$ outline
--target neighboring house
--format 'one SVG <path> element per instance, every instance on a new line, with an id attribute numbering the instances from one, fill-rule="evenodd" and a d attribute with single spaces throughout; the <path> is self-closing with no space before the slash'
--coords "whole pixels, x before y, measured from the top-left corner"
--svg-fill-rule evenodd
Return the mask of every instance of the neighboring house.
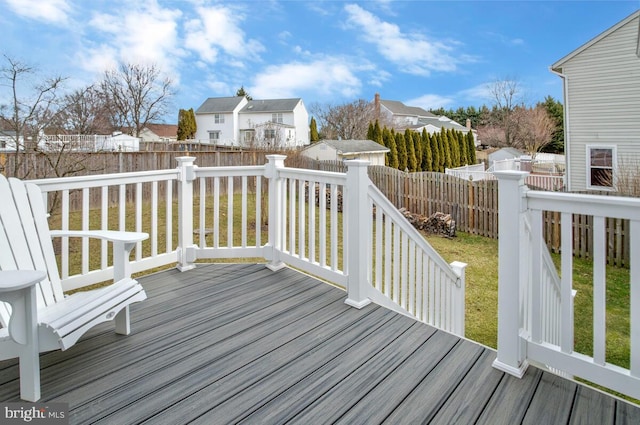
<path id="1" fill-rule="evenodd" d="M 412 130 L 420 132 L 425 128 L 429 134 L 440 132 L 443 129 L 450 129 L 460 131 L 466 134 L 471 130 L 474 137 L 474 142 L 477 147 L 479 142 L 476 131 L 471 129 L 470 120 L 464 126 L 445 116 L 437 116 L 419 107 L 407 106 L 401 102 L 397 101 L 380 99 L 380 95 L 376 92 L 374 100 L 374 104 L 376 115 L 383 123 L 390 122 L 395 130 L 404 130 L 408 128 Z"/>
<path id="2" fill-rule="evenodd" d="M 197 128 L 196 139 L 204 142 L 221 146 L 262 147 L 289 148 L 309 145 L 309 116 L 301 98 L 285 99 L 253 100 L 249 101 L 243 96 L 238 97 L 209 98 L 195 111 Z"/>
<path id="3" fill-rule="evenodd" d="M 0 130 L 0 152 L 16 152 L 16 132 L 9 130 Z M 19 139 L 20 149 L 22 150 L 24 145 L 23 140 L 24 142 L 23 136 L 20 136 Z"/>
<path id="4" fill-rule="evenodd" d="M 616 168 L 633 166 L 637 168 L 640 157 L 640 11 L 637 11 L 558 61 L 551 66 L 551 71 L 562 78 L 564 87 L 565 147 L 568 191 L 599 190 L 613 190 L 612 184 L 616 179 Z"/>
<path id="5" fill-rule="evenodd" d="M 140 133 L 141 141 L 146 142 L 177 142 L 177 132 L 178 126 L 173 124 L 157 124 L 149 123 L 144 127 Z"/>
<path id="6" fill-rule="evenodd" d="M 313 159 L 322 161 L 333 160 L 347 160 L 354 159 L 367 160 L 373 165 L 385 165 L 385 156 L 389 149 L 371 140 L 321 140 L 302 150 L 302 154 Z"/>

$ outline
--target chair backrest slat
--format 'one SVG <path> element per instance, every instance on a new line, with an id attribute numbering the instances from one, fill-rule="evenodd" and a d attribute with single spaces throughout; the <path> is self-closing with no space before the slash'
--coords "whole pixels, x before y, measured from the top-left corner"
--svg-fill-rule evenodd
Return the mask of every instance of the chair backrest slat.
<path id="1" fill-rule="evenodd" d="M 2 248 L 0 252 L 0 269 L 5 270 L 45 270 L 50 276 L 38 285 L 37 297 L 39 306 L 52 305 L 63 297 L 55 256 L 46 219 L 46 214 L 40 190 L 36 187 L 31 188 L 32 194 L 28 194 L 25 183 L 17 179 L 7 179 L 0 175 L 0 220 L 2 224 L 3 237 L 0 241 Z M 10 307 L 5 305 L 0 308 L 0 321 L 5 327 L 9 317 Z M 35 195 L 36 190 L 39 195 Z"/>

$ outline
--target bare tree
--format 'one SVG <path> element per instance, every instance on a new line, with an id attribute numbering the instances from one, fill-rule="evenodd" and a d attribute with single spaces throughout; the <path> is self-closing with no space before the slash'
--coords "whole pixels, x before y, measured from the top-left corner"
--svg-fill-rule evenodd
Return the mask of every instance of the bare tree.
<path id="1" fill-rule="evenodd" d="M 117 70 L 106 71 L 100 86 L 101 91 L 109 107 L 112 123 L 117 127 L 138 137 L 145 126 L 151 122 L 160 121 L 167 112 L 172 97 L 174 93 L 172 80 L 167 77 L 163 78 L 160 71 L 155 65 L 147 66 L 132 64 L 121 64 Z"/>
<path id="2" fill-rule="evenodd" d="M 50 128 L 50 132 L 53 131 L 59 134 L 76 134 L 80 135 L 101 134 L 108 134 L 112 132 L 113 128 L 111 124 L 108 105 L 104 97 L 101 93 L 93 84 L 84 88 L 78 89 L 71 93 L 64 96 L 61 111 L 56 120 Z"/>
<path id="3" fill-rule="evenodd" d="M 327 105 L 321 105 L 317 103 L 311 105 L 310 109 L 312 113 L 318 120 L 320 137 L 326 139 L 366 139 L 369 125 L 370 123 L 375 121 L 375 109 L 372 102 L 360 99 L 353 102 L 337 105 L 325 104 Z"/>
<path id="4" fill-rule="evenodd" d="M 537 106 L 533 108 L 516 107 L 512 114 L 512 122 L 516 124 L 515 129 L 515 133 L 513 136 L 513 146 L 522 149 L 533 157 L 546 145 L 551 142 L 554 130 L 556 129 L 555 123 L 543 106 Z"/>
<path id="5" fill-rule="evenodd" d="M 16 156 L 13 162 L 13 171 L 12 175 L 25 178 L 31 170 L 28 166 L 24 174 L 20 176 L 21 164 L 21 154 L 37 151 L 39 139 L 45 129 L 56 117 L 59 112 L 59 100 L 58 93 L 65 79 L 59 76 L 36 79 L 36 69 L 4 54 L 5 63 L 0 70 L 0 88 L 6 95 L 0 92 L 0 98 L 6 98 L 8 103 L 0 105 L 0 130 L 4 130 L 4 134 L 12 140 Z"/>
<path id="6" fill-rule="evenodd" d="M 493 102 L 493 106 L 488 124 L 479 128 L 479 134 L 483 142 L 498 146 L 515 146 L 515 140 L 519 131 L 518 126 L 518 116 L 514 116 L 514 112 L 517 107 L 524 107 L 524 99 L 520 83 L 516 78 L 504 78 L 502 79 L 497 79 L 487 87 Z"/>

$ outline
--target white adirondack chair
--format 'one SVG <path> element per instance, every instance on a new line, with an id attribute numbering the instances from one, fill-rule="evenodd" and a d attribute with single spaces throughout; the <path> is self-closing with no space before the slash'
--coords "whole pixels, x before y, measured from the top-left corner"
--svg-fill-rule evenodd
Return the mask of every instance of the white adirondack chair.
<path id="1" fill-rule="evenodd" d="M 65 350 L 75 344 L 84 333 L 99 323 L 114 319 L 117 333 L 126 335 L 130 333 L 129 304 L 146 299 L 145 291 L 139 283 L 131 278 L 129 255 L 136 243 L 149 238 L 147 233 L 107 231 L 50 231 L 42 193 L 36 185 L 0 175 L 0 322 L 0 360 L 19 357 L 21 398 L 28 401 L 37 401 L 40 397 L 39 353 L 59 349 Z M 113 242 L 114 283 L 104 287 L 67 296 L 63 292 L 51 238 L 53 236 L 83 236 L 105 239 Z M 46 277 L 40 280 L 34 270 L 43 271 Z M 35 285 L 32 290 L 29 286 L 31 280 Z M 19 273 L 15 270 L 32 272 Z"/>

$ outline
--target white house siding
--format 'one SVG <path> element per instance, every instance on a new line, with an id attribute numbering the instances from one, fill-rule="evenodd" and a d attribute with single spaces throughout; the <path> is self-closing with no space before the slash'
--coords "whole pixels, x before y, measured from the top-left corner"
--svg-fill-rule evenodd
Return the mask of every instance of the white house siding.
<path id="1" fill-rule="evenodd" d="M 196 115 L 197 130 L 196 133 L 195 138 L 201 142 L 205 143 L 209 143 L 209 133 L 212 131 L 220 131 L 220 138 L 218 142 L 219 145 L 228 146 L 232 146 L 237 145 L 236 136 L 237 132 L 234 123 L 234 113 L 224 113 L 224 124 L 215 123 L 215 114 L 211 113 L 212 114 L 200 114 Z"/>
<path id="2" fill-rule="evenodd" d="M 569 190 L 580 191 L 587 189 L 587 145 L 616 146 L 618 166 L 640 156 L 640 59 L 636 54 L 638 39 L 638 16 L 566 61 L 562 66 L 562 73 L 567 76 L 567 98 L 565 102 L 567 109 L 567 153 Z"/>
<path id="3" fill-rule="evenodd" d="M 303 151 L 304 155 L 313 159 L 322 161 L 335 160 L 339 160 L 338 155 L 336 149 L 322 142 L 319 142 L 313 145 L 312 145 Z"/>
<path id="4" fill-rule="evenodd" d="M 305 146 L 310 144 L 310 137 L 309 116 L 307 111 L 301 99 L 294 109 L 294 122 L 291 124 L 296 127 L 295 146 Z"/>

